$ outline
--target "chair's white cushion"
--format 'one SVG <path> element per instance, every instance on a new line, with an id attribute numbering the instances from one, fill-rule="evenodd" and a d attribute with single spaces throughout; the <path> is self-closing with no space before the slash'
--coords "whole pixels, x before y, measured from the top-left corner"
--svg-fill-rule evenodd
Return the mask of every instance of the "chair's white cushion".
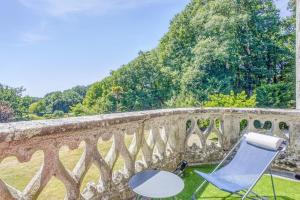
<path id="1" fill-rule="evenodd" d="M 284 140 L 281 138 L 276 137 L 267 135 L 260 134 L 258 133 L 250 132 L 245 135 L 246 139 L 247 142 L 256 146 L 261 147 L 267 149 L 274 150 L 278 150 Z"/>

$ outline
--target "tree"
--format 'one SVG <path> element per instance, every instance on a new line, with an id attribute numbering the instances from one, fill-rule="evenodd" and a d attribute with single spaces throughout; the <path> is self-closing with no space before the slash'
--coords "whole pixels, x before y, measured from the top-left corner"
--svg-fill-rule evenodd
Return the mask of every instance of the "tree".
<path id="1" fill-rule="evenodd" d="M 172 83 L 172 75 L 162 68 L 162 66 L 157 64 L 158 62 L 158 58 L 156 52 L 140 52 L 138 58 L 133 61 L 126 66 L 117 71 L 113 72 L 112 79 L 113 85 L 117 85 L 117 86 L 122 88 L 122 93 L 119 97 L 120 108 L 121 106 L 123 111 L 127 111 L 142 110 L 156 108 L 160 108 L 164 106 L 165 101 L 171 97 L 171 87 L 169 87 Z M 112 92 L 114 90 L 110 89 Z"/>
<path id="2" fill-rule="evenodd" d="M 170 100 L 166 102 L 167 107 L 175 108 L 190 107 L 194 107 L 201 106 L 201 102 L 199 102 L 195 96 L 192 96 L 192 94 L 180 94 L 176 96 L 173 96 Z"/>
<path id="3" fill-rule="evenodd" d="M 288 82 L 293 72 L 293 49 L 291 49 L 293 40 L 293 25 L 285 19 L 281 20 L 279 16 L 279 11 L 272 0 L 241 0 L 237 1 L 227 0 L 211 0 L 207 1 L 199 0 L 192 0 L 184 10 L 172 19 L 169 30 L 159 42 L 158 47 L 148 52 L 142 52 L 131 62 L 112 72 L 110 76 L 90 87 L 83 104 L 86 108 L 99 112 L 131 111 L 168 107 L 196 106 L 201 105 L 208 100 L 210 95 L 219 94 L 229 94 L 232 90 L 236 95 L 244 91 L 246 96 L 253 96 L 256 88 L 268 84 L 276 84 L 282 82 Z M 114 90 L 115 85 L 122 88 L 122 93 L 115 95 Z"/>
<path id="4" fill-rule="evenodd" d="M 282 108 L 295 107 L 295 93 L 291 84 L 283 83 L 279 83 L 275 84 L 263 85 L 256 89 L 257 99 L 257 106 L 261 107 L 278 108 Z"/>
<path id="5" fill-rule="evenodd" d="M 8 122 L 12 120 L 14 116 L 14 112 L 13 110 L 8 103 L 4 102 L 0 102 L 0 123 Z"/>
<path id="6" fill-rule="evenodd" d="M 28 109 L 30 104 L 36 100 L 37 99 L 27 96 L 23 97 L 22 94 L 25 90 L 23 87 L 19 87 L 15 88 L 7 86 L 0 84 L 0 102 L 4 103 L 5 104 L 10 108 L 8 109 L 12 109 L 14 114 L 12 119 L 10 120 L 27 120 L 28 118 Z"/>
<path id="7" fill-rule="evenodd" d="M 197 87 L 188 87 L 188 90 L 199 90 L 199 93 L 229 93 L 230 89 L 236 92 L 246 91 L 247 95 L 252 95 L 256 86 L 265 83 L 277 82 L 278 77 L 282 71 L 276 66 L 280 65 L 285 66 L 281 59 L 284 54 L 284 47 L 278 45 L 278 38 L 280 38 L 280 19 L 276 8 L 272 0 L 244 0 L 238 1 L 226 0 L 224 1 L 208 1 L 199 10 L 193 20 L 196 30 L 198 30 L 198 41 L 193 50 L 195 57 L 195 62 L 191 66 L 192 70 L 196 70 L 197 76 L 191 78 L 187 83 L 198 83 Z"/>
<path id="8" fill-rule="evenodd" d="M 127 111 L 142 110 L 156 108 L 160 108 L 164 106 L 167 99 L 171 98 L 172 74 L 160 65 L 158 65 L 158 58 L 155 51 L 150 52 L 140 52 L 138 58 L 118 70 L 112 72 L 110 77 L 107 78 L 100 82 L 93 84 L 88 91 L 83 103 L 84 106 L 99 113 L 122 111 Z"/>
<path id="9" fill-rule="evenodd" d="M 39 100 L 39 101 L 32 103 L 29 108 L 29 113 L 38 115 L 39 116 L 44 116 L 42 115 L 46 114 L 46 104 L 44 100 Z"/>

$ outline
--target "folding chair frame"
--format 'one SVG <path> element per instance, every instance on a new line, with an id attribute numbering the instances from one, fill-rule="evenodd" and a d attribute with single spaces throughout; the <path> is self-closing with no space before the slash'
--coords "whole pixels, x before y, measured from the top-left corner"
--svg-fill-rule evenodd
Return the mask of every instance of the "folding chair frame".
<path id="1" fill-rule="evenodd" d="M 253 192 L 252 190 L 257 183 L 267 170 L 269 169 L 269 171 L 271 179 L 272 187 L 274 198 L 276 200 L 276 195 L 273 177 L 270 165 L 276 158 L 280 152 L 284 151 L 286 147 L 285 147 L 280 150 L 276 152 L 271 161 L 266 165 L 264 170 L 263 171 L 250 187 L 245 191 L 246 190 L 242 190 L 235 193 L 232 193 L 228 192 L 231 194 L 235 194 L 242 197 L 242 200 L 248 199 L 252 199 L 257 200 L 258 197 L 259 199 L 263 200 L 264 198 Z M 218 164 L 210 174 L 211 174 L 218 170 L 224 163 L 228 158 L 240 144 L 244 139 L 244 136 L 242 136 L 239 140 L 227 154 L 223 160 Z M 196 200 L 195 196 L 200 190 L 208 181 L 206 180 L 205 179 L 202 183 L 196 190 L 193 194 L 192 197 L 193 200 Z M 255 195 L 257 198 L 253 198 L 248 196 L 250 193 Z M 244 194 L 240 194 L 241 191 L 242 191 L 246 192 Z M 229 191 L 224 191 L 227 192 Z"/>

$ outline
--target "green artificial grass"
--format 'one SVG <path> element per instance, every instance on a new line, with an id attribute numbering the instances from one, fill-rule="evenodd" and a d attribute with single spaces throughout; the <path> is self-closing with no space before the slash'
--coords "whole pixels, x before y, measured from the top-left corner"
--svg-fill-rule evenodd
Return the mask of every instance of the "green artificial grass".
<path id="1" fill-rule="evenodd" d="M 175 198 L 178 200 L 190 200 L 193 193 L 202 182 L 204 180 L 194 173 L 195 168 L 200 171 L 208 173 L 213 170 L 214 166 L 210 165 L 204 165 L 199 167 L 191 167 L 186 170 L 184 174 L 184 181 L 185 185 L 184 190 Z M 277 200 L 300 200 L 300 183 L 298 182 L 290 181 L 285 179 L 274 177 L 274 181 L 277 194 Z M 205 185 L 203 191 L 201 191 L 196 195 L 197 199 L 206 200 L 237 200 L 242 198 L 233 195 L 229 196 L 230 194 L 226 192 L 221 191 L 217 188 L 210 184 Z M 266 197 L 270 200 L 274 200 L 270 177 L 268 175 L 264 175 L 254 188 L 254 192 L 255 192 L 262 196 Z"/>

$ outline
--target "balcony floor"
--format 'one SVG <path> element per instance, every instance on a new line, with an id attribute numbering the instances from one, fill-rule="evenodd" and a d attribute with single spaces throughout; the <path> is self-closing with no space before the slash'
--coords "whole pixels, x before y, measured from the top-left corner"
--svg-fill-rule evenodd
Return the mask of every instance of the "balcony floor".
<path id="1" fill-rule="evenodd" d="M 196 169 L 207 173 L 212 171 L 215 166 L 211 166 L 192 167 L 188 168 L 185 173 L 184 179 L 185 185 L 183 192 L 176 197 L 181 200 L 191 199 L 192 194 L 195 189 L 200 185 L 203 180 L 192 171 Z M 297 182 L 275 177 L 274 179 L 277 195 L 277 200 L 300 200 L 300 182 Z M 229 197 L 229 193 L 223 192 L 219 190 L 215 187 L 210 184 L 205 188 L 203 192 L 199 192 L 196 199 L 215 200 L 237 200 L 241 198 L 233 196 Z M 266 197 L 270 200 L 274 199 L 272 190 L 271 181 L 268 175 L 265 175 L 258 183 L 253 190 L 262 196 Z"/>

